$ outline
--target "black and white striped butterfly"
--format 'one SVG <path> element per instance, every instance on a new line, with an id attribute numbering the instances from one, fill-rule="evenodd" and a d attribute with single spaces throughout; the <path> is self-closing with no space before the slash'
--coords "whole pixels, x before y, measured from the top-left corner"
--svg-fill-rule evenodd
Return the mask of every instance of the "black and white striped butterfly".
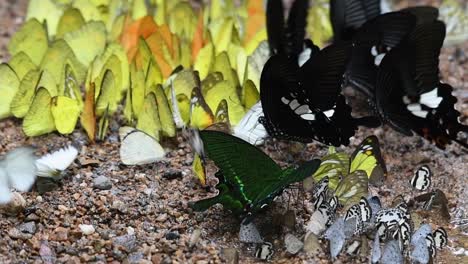
<path id="1" fill-rule="evenodd" d="M 364 223 L 369 221 L 372 215 L 372 210 L 369 204 L 369 203 L 365 197 L 361 197 L 360 201 L 359 203 L 354 205 L 349 208 L 345 216 L 345 221 L 349 221 L 347 220 L 354 218 L 356 219 L 356 228 L 354 234 L 358 234 L 362 232 L 364 227 Z"/>
<path id="2" fill-rule="evenodd" d="M 447 245 L 448 237 L 446 230 L 442 227 L 439 227 L 439 228 L 435 230 L 433 234 L 435 245 L 438 249 L 442 249 L 443 247 Z"/>
<path id="3" fill-rule="evenodd" d="M 365 197 L 361 197 L 360 202 L 350 207 L 347 212 L 345 217 L 345 221 L 354 217 L 360 217 L 363 222 L 366 222 L 370 220 L 372 214 L 372 210 L 369 204 L 369 203 Z"/>
<path id="4" fill-rule="evenodd" d="M 266 260 L 267 261 L 271 259 L 275 252 L 273 247 L 272 243 L 268 242 L 264 242 L 258 246 L 255 253 L 255 257 L 262 260 Z"/>
<path id="5" fill-rule="evenodd" d="M 427 165 L 423 165 L 415 171 L 413 176 L 410 182 L 413 187 L 414 188 L 421 191 L 425 191 L 426 190 L 430 187 L 431 183 L 431 179 L 432 173 L 430 169 Z"/>

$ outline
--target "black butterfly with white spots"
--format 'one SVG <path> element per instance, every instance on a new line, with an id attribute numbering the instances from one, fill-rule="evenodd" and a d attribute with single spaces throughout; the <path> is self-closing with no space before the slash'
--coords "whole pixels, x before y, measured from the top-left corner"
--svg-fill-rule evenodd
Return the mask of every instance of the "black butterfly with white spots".
<path id="1" fill-rule="evenodd" d="M 267 27 L 270 49 L 273 55 L 264 66 L 260 81 L 260 95 L 264 116 L 259 120 L 265 127 L 270 136 L 307 143 L 316 140 L 326 144 L 337 146 L 349 144 L 349 138 L 353 136 L 359 125 L 374 126 L 380 125 L 378 120 L 370 118 L 352 118 L 350 107 L 341 93 L 342 76 L 350 53 L 351 43 L 336 43 L 321 50 L 311 44 L 313 51 L 309 59 L 300 67 L 297 59 L 304 48 L 304 40 L 308 0 L 298 0 L 293 3 L 286 27 L 284 23 L 282 1 L 275 1 L 269 0 L 267 6 Z"/>
<path id="2" fill-rule="evenodd" d="M 430 169 L 427 165 L 423 165 L 414 172 L 414 175 L 411 180 L 410 183 L 413 187 L 414 188 L 418 190 L 423 191 L 427 190 L 430 186 L 431 185 L 431 181 L 432 173 Z"/>
<path id="3" fill-rule="evenodd" d="M 383 121 L 396 130 L 407 136 L 413 136 L 413 131 L 444 150 L 446 145 L 454 141 L 468 149 L 468 144 L 457 137 L 460 132 L 468 134 L 468 126 L 459 123 L 458 118 L 461 114 L 453 108 L 457 100 L 451 93 L 453 89 L 450 85 L 440 82 L 439 78 L 438 59 L 445 35 L 445 24 L 439 20 L 416 25 L 415 29 L 396 47 L 390 50 L 383 59 L 379 67 L 376 78 L 375 100 L 377 109 Z"/>

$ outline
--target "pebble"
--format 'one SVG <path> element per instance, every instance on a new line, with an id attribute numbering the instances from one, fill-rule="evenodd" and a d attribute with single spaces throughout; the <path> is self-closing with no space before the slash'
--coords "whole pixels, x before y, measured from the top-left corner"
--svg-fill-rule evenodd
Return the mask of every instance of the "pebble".
<path id="1" fill-rule="evenodd" d="M 182 171 L 173 169 L 168 169 L 170 170 L 165 171 L 162 176 L 167 179 L 171 180 L 179 178 L 182 178 L 183 174 Z"/>
<path id="2" fill-rule="evenodd" d="M 95 227 L 94 229 L 93 225 L 80 224 L 79 227 L 80 231 L 81 229 L 82 234 L 87 235 L 93 234 L 95 231 Z"/>
<path id="3" fill-rule="evenodd" d="M 50 238 L 51 240 L 58 241 L 67 241 L 68 239 L 68 231 L 66 228 L 60 227 L 58 227 L 51 233 Z"/>
<path id="4" fill-rule="evenodd" d="M 16 228 L 11 228 L 8 232 L 8 236 L 11 238 L 16 239 L 27 240 L 31 238 L 32 238 L 32 234 L 24 233 L 19 230 Z"/>
<path id="5" fill-rule="evenodd" d="M 195 229 L 192 233 L 190 237 L 189 243 L 189 247 L 193 247 L 197 244 L 200 239 L 201 235 L 201 230 L 199 229 Z"/>
<path id="6" fill-rule="evenodd" d="M 167 233 L 165 237 L 166 237 L 167 240 L 172 240 L 179 239 L 180 236 L 178 232 L 170 232 L 168 233 Z"/>
<path id="7" fill-rule="evenodd" d="M 168 218 L 168 216 L 165 212 L 164 214 L 160 214 L 156 219 L 157 222 L 165 222 Z"/>
<path id="8" fill-rule="evenodd" d="M 227 264 L 235 264 L 239 263 L 239 252 L 234 248 L 223 248 L 221 252 L 223 258 Z"/>
<path id="9" fill-rule="evenodd" d="M 127 259 L 126 259 L 128 263 L 132 264 L 133 263 L 138 263 L 138 264 L 142 263 L 144 256 L 142 252 L 136 252 L 128 255 Z"/>
<path id="10" fill-rule="evenodd" d="M 285 237 L 284 242 L 286 249 L 287 252 L 294 255 L 296 254 L 303 248 L 304 244 L 296 237 L 292 234 L 288 233 Z"/>
<path id="11" fill-rule="evenodd" d="M 24 223 L 18 226 L 17 227 L 18 230 L 23 233 L 34 234 L 36 231 L 36 226 L 35 222 L 26 222 L 28 223 Z"/>
<path id="12" fill-rule="evenodd" d="M 314 234 L 312 233 L 310 233 L 306 235 L 303 248 L 305 252 L 311 255 L 318 255 L 322 250 L 318 237 Z"/>
<path id="13" fill-rule="evenodd" d="M 112 204 L 111 208 L 118 211 L 122 213 L 127 213 L 128 209 L 128 205 L 125 203 L 119 200 L 115 200 Z"/>
<path id="14" fill-rule="evenodd" d="M 93 184 L 94 188 L 101 190 L 109 190 L 112 188 L 112 184 L 110 180 L 106 177 L 101 175 L 94 179 L 94 180 Z"/>
<path id="15" fill-rule="evenodd" d="M 130 252 L 131 252 L 135 249 L 136 243 L 136 236 L 134 235 L 122 235 L 124 236 L 119 236 L 114 238 L 113 241 L 114 246 L 118 246 L 122 247 L 125 251 Z"/>

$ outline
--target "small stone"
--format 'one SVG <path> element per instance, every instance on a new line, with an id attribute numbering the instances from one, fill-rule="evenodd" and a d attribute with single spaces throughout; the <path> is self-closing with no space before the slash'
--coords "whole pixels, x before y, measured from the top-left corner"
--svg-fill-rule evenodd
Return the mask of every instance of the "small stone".
<path id="1" fill-rule="evenodd" d="M 40 245 L 39 255 L 40 255 L 43 262 L 43 263 L 47 264 L 51 264 L 56 262 L 56 255 L 54 251 L 49 246 L 47 241 L 42 241 Z"/>
<path id="2" fill-rule="evenodd" d="M 173 169 L 168 169 L 170 170 L 165 171 L 162 176 L 167 179 L 171 180 L 179 178 L 182 178 L 183 174 L 182 171 Z"/>
<path id="3" fill-rule="evenodd" d="M 200 229 L 196 229 L 192 232 L 189 242 L 189 247 L 193 247 L 197 244 L 200 239 L 201 235 L 201 231 Z"/>
<path id="4" fill-rule="evenodd" d="M 114 238 L 113 240 L 113 244 L 116 246 L 120 246 L 121 247 L 127 252 L 132 252 L 134 249 L 136 245 L 136 236 L 134 235 L 122 235 L 124 236 L 119 236 Z"/>
<path id="5" fill-rule="evenodd" d="M 128 209 L 128 208 L 127 204 L 119 200 L 115 200 L 112 205 L 111 208 L 118 211 L 122 213 L 127 213 Z"/>
<path id="6" fill-rule="evenodd" d="M 25 219 L 25 221 L 29 222 L 30 221 L 38 221 L 40 219 L 39 216 L 34 213 L 30 213 L 32 214 L 27 215 Z"/>
<path id="7" fill-rule="evenodd" d="M 127 259 L 128 263 L 132 264 L 135 263 L 141 263 L 142 259 L 143 261 L 144 256 L 142 252 L 134 252 L 136 253 L 132 253 L 128 255 Z"/>
<path id="8" fill-rule="evenodd" d="M 223 248 L 221 251 L 222 256 L 226 263 L 229 264 L 238 264 L 239 262 L 239 252 L 234 248 Z"/>
<path id="9" fill-rule="evenodd" d="M 106 177 L 101 175 L 94 179 L 94 183 L 93 184 L 94 188 L 101 190 L 108 190 L 112 188 L 112 184 L 110 180 Z"/>
<path id="10" fill-rule="evenodd" d="M 22 224 L 17 227 L 18 230 L 23 233 L 34 234 L 36 231 L 36 226 L 35 222 L 27 222 Z"/>
<path id="11" fill-rule="evenodd" d="M 68 208 L 66 206 L 62 205 L 58 205 L 58 210 L 61 211 L 68 211 Z"/>
<path id="12" fill-rule="evenodd" d="M 36 201 L 40 203 L 44 201 L 43 200 L 42 196 L 37 196 L 36 199 Z"/>
<path id="13" fill-rule="evenodd" d="M 177 233 L 179 232 L 170 232 L 166 234 L 166 239 L 169 240 L 174 240 L 179 238 L 181 236 Z"/>
<path id="14" fill-rule="evenodd" d="M 50 236 L 50 239 L 56 241 L 67 241 L 68 239 L 68 230 L 65 228 L 61 227 L 57 227 Z"/>
<path id="15" fill-rule="evenodd" d="M 286 234 L 284 242 L 286 249 L 287 252 L 294 255 L 298 253 L 303 247 L 304 244 L 296 237 L 293 235 L 289 233 L 287 234 Z"/>
<path id="16" fill-rule="evenodd" d="M 24 233 L 20 231 L 16 228 L 13 228 L 9 230 L 8 235 L 11 238 L 16 239 L 27 240 L 31 238 L 32 238 L 32 234 Z"/>
<path id="17" fill-rule="evenodd" d="M 316 235 L 312 233 L 308 233 L 305 238 L 303 248 L 305 252 L 311 255 L 318 255 L 321 251 L 322 253 L 322 249 L 320 245 L 319 239 Z"/>
<path id="18" fill-rule="evenodd" d="M 80 224 L 79 227 L 82 233 L 82 234 L 87 235 L 93 234 L 95 231 L 95 227 L 94 229 L 93 225 Z"/>
<path id="19" fill-rule="evenodd" d="M 156 218 L 157 223 L 158 222 L 164 222 L 168 219 L 168 215 L 165 213 L 160 215 Z"/>

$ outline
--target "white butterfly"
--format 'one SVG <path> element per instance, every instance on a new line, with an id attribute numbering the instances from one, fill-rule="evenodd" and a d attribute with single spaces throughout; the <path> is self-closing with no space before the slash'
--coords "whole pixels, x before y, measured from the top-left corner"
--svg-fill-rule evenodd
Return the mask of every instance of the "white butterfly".
<path id="1" fill-rule="evenodd" d="M 11 187 L 19 191 L 28 191 L 34 183 L 36 178 L 36 169 L 35 162 L 36 158 L 33 153 L 34 149 L 27 147 L 23 147 L 10 151 L 3 160 L 0 160 L 0 204 L 10 203 L 12 196 Z"/>
<path id="2" fill-rule="evenodd" d="M 152 137 L 142 131 L 134 128 L 127 127 L 123 127 L 119 129 L 121 141 L 120 152 L 120 157 L 123 164 L 128 165 L 140 165 L 152 163 L 160 160 L 164 158 L 165 152 L 161 145 Z"/>
<path id="3" fill-rule="evenodd" d="M 263 116 L 263 111 L 262 106 L 260 101 L 253 106 L 251 108 L 244 116 L 238 124 L 233 131 L 233 135 L 246 141 L 254 145 L 259 145 L 263 144 L 264 140 L 268 135 L 266 130 L 262 124 L 258 121 L 259 117 Z"/>
<path id="4" fill-rule="evenodd" d="M 75 160 L 78 154 L 78 150 L 72 146 L 68 146 L 52 153 L 44 155 L 36 161 L 37 176 L 44 177 L 54 177 L 59 175 L 63 171 L 69 167 L 71 163 Z"/>

